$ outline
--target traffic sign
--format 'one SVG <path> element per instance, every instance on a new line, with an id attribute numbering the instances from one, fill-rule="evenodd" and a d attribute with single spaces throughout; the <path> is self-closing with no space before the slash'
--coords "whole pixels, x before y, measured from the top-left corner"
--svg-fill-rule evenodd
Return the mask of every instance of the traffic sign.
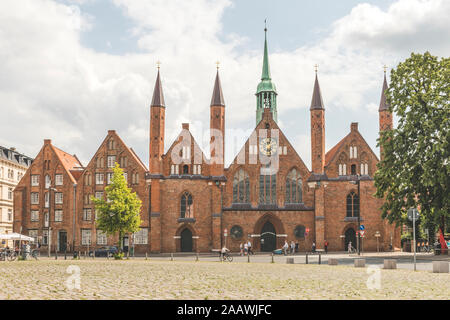
<path id="1" fill-rule="evenodd" d="M 360 230 L 363 230 L 361 231 L 365 230 L 365 226 L 364 225 L 360 225 Z"/>
<path id="2" fill-rule="evenodd" d="M 364 237 L 365 231 L 363 230 L 360 231 L 360 236 L 363 237 Z"/>
<path id="3" fill-rule="evenodd" d="M 224 236 L 227 237 L 227 229 L 224 229 Z"/>
<path id="4" fill-rule="evenodd" d="M 309 228 L 306 228 L 305 232 L 306 231 L 307 234 L 310 230 Z"/>
<path id="5" fill-rule="evenodd" d="M 408 218 L 410 221 L 417 220 L 419 217 L 419 211 L 415 208 L 411 208 L 410 210 L 409 208 L 407 212 Z"/>

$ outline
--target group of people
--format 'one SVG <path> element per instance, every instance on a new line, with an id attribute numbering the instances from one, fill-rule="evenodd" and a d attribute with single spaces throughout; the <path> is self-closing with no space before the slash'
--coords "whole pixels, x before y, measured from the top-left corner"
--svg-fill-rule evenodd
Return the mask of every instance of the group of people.
<path id="1" fill-rule="evenodd" d="M 252 249 L 252 245 L 250 241 L 250 239 L 248 242 L 240 243 L 240 254 L 241 256 L 245 256 L 249 254 L 254 254 L 253 250 Z"/>

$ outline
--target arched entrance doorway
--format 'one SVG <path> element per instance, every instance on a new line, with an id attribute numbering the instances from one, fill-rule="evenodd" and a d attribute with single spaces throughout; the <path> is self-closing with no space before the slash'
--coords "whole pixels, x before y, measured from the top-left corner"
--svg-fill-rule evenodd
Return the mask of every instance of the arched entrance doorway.
<path id="1" fill-rule="evenodd" d="M 351 242 L 352 247 L 356 248 L 356 233 L 354 229 L 352 228 L 348 228 L 345 232 L 345 244 L 344 250 L 347 251 L 349 242 Z"/>
<path id="2" fill-rule="evenodd" d="M 183 252 L 193 252 L 193 243 L 192 232 L 187 228 L 185 228 L 180 234 L 180 240 L 181 242 L 180 247 L 180 251 Z"/>
<path id="3" fill-rule="evenodd" d="M 262 227 L 260 236 L 261 238 L 261 251 L 266 252 L 271 252 L 276 249 L 276 232 L 275 228 L 271 222 L 267 221 Z"/>

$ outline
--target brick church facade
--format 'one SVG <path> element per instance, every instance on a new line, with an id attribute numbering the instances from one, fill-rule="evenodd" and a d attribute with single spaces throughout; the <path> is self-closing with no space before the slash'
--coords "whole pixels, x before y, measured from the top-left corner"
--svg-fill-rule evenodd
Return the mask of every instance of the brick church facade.
<path id="1" fill-rule="evenodd" d="M 14 230 L 36 237 L 44 249 L 50 244 L 51 251 L 80 250 L 107 245 L 116 245 L 117 239 L 107 236 L 95 227 L 95 210 L 90 197 L 106 197 L 104 190 L 110 180 L 114 164 L 118 163 L 124 171 L 129 185 L 142 201 L 141 218 L 142 224 L 139 232 L 124 239 L 124 247 L 133 246 L 136 253 L 206 252 L 226 246 L 233 251 L 238 251 L 240 242 L 251 241 L 254 251 L 271 251 L 282 246 L 285 240 L 299 242 L 299 251 L 310 250 L 313 241 L 320 250 L 326 240 L 330 251 L 346 250 L 349 241 L 356 247 L 356 232 L 358 228 L 358 214 L 366 232 L 361 244 L 365 251 L 387 250 L 391 244 L 395 247 L 400 247 L 400 232 L 381 218 L 382 199 L 375 198 L 374 176 L 378 159 L 358 130 L 358 123 L 351 123 L 349 133 L 336 145 L 325 153 L 325 111 L 317 74 L 315 80 L 310 111 L 311 127 L 311 170 L 307 167 L 277 124 L 277 90 L 270 76 L 267 43 L 265 38 L 262 78 L 257 88 L 256 127 L 231 164 L 225 168 L 224 161 L 226 105 L 217 71 L 210 108 L 211 151 L 207 158 L 189 131 L 189 124 L 183 124 L 179 136 L 165 153 L 165 116 L 166 108 L 159 69 L 150 106 L 149 168 L 141 161 L 133 149 L 128 147 L 114 130 L 110 130 L 86 167 L 76 157 L 55 147 L 50 140 L 44 140 L 44 145 L 14 191 Z M 389 130 L 392 126 L 392 117 L 388 110 L 384 94 L 387 84 L 385 75 L 379 111 L 380 130 Z"/>

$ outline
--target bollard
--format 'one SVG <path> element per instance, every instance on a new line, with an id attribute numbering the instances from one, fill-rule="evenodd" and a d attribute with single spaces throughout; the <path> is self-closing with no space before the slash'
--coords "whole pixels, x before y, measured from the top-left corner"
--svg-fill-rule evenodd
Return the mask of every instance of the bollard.
<path id="1" fill-rule="evenodd" d="M 196 261 L 199 261 L 199 255 L 197 251 L 196 256 Z"/>
<path id="2" fill-rule="evenodd" d="M 433 273 L 449 273 L 449 262 L 445 261 L 433 261 L 432 264 L 433 269 Z"/>
<path id="3" fill-rule="evenodd" d="M 271 257 L 271 263 L 274 263 L 274 255 L 272 252 Z"/>
<path id="4" fill-rule="evenodd" d="M 321 255 L 319 252 L 319 259 L 318 263 L 320 266 L 321 262 Z"/>
<path id="5" fill-rule="evenodd" d="M 247 254 L 248 259 L 248 263 L 250 263 L 250 256 L 251 255 Z"/>
<path id="6" fill-rule="evenodd" d="M 78 251 L 77 259 L 80 260 L 81 258 L 81 253 L 82 252 Z"/>
<path id="7" fill-rule="evenodd" d="M 328 261 L 328 265 L 338 265 L 338 260 L 334 258 L 329 258 Z"/>
<path id="8" fill-rule="evenodd" d="M 148 260 L 148 255 L 146 251 L 145 256 L 145 260 Z"/>
<path id="9" fill-rule="evenodd" d="M 93 252 L 93 259 L 95 259 L 95 249 Z"/>
<path id="10" fill-rule="evenodd" d="M 55 250 L 55 260 L 57 260 L 57 252 Z"/>
<path id="11" fill-rule="evenodd" d="M 365 259 L 354 259 L 354 267 L 365 267 Z"/>
<path id="12" fill-rule="evenodd" d="M 306 253 L 306 258 L 305 263 L 308 264 L 308 253 Z"/>
<path id="13" fill-rule="evenodd" d="M 384 259 L 384 269 L 397 269 L 396 262 L 398 261 L 395 259 Z"/>
<path id="14" fill-rule="evenodd" d="M 171 253 L 171 261 L 173 261 L 173 253 Z"/>
<path id="15" fill-rule="evenodd" d="M 67 248 L 64 252 L 64 260 L 67 260 Z"/>

